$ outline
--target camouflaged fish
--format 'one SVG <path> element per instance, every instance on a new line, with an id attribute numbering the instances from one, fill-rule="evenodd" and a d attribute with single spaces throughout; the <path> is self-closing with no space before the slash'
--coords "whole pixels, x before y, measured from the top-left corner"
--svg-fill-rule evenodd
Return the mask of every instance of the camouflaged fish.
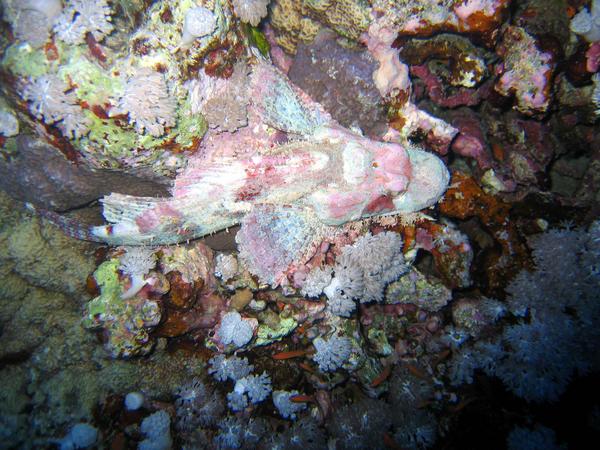
<path id="1" fill-rule="evenodd" d="M 246 124 L 233 132 L 218 129 L 218 124 L 212 124 L 199 149 L 189 160 L 187 166 L 176 178 L 169 198 L 138 197 L 113 193 L 102 199 L 104 217 L 109 224 L 92 228 L 89 236 L 93 239 L 115 245 L 171 244 L 197 238 L 242 223 L 242 227 L 260 226 L 262 230 L 270 227 L 288 229 L 288 233 L 310 233 L 310 228 L 317 225 L 336 226 L 368 216 L 414 212 L 433 205 L 447 189 L 449 175 L 445 165 L 435 155 L 419 149 L 391 143 L 373 141 L 340 126 L 316 103 L 289 82 L 285 76 L 268 63 L 260 61 L 240 69 L 229 86 L 224 81 L 219 87 L 204 85 L 190 87 L 191 98 L 195 89 L 203 98 L 195 108 L 201 111 L 211 100 L 233 98 L 244 111 Z M 239 86 L 246 86 L 243 94 Z"/>

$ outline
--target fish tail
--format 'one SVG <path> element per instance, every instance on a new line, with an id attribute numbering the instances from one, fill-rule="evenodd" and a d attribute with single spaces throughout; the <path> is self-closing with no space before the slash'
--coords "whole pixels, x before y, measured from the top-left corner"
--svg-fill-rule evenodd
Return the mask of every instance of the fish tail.
<path id="1" fill-rule="evenodd" d="M 46 209 L 37 208 L 30 203 L 26 203 L 26 208 L 59 228 L 62 232 L 68 236 L 79 240 L 83 240 L 101 243 L 105 241 L 92 233 L 92 227 L 82 223 L 76 219 L 68 217 Z"/>

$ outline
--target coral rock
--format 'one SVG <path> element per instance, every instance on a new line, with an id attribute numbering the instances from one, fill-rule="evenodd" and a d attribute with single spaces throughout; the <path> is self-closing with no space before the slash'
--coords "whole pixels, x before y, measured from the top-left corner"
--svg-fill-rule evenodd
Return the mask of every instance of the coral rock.
<path id="1" fill-rule="evenodd" d="M 368 136 L 382 135 L 387 126 L 385 112 L 378 92 L 373 82 L 372 74 L 377 65 L 368 52 L 358 49 L 349 49 L 337 43 L 331 32 L 321 32 L 312 44 L 300 44 L 289 71 L 290 80 L 302 89 L 315 100 L 322 104 L 332 117 L 346 127 L 359 127 Z"/>
<path id="2" fill-rule="evenodd" d="M 555 65 L 553 55 L 539 50 L 536 40 L 527 34 L 523 28 L 515 27 L 508 27 L 503 36 L 503 41 L 497 50 L 503 61 L 499 68 L 500 77 L 495 86 L 496 91 L 502 95 L 507 96 L 515 95 L 516 101 L 516 109 L 525 114 L 532 115 L 546 112 L 550 104 L 551 98 L 551 81 Z"/>
<path id="3" fill-rule="evenodd" d="M 166 276 L 170 285 L 169 294 L 166 299 L 168 305 L 176 309 L 186 310 L 192 307 L 196 301 L 196 295 L 202 290 L 204 283 L 203 279 L 199 278 L 190 283 L 183 280 L 181 273 L 177 271 L 170 271 Z"/>

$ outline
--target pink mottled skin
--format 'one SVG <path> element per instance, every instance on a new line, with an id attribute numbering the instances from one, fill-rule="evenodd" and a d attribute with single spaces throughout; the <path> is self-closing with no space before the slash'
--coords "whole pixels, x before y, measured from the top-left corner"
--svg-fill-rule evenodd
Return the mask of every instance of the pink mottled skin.
<path id="1" fill-rule="evenodd" d="M 374 141 L 343 128 L 303 92 L 289 83 L 276 69 L 264 63 L 253 65 L 249 87 L 248 124 L 235 132 L 219 132 L 211 128 L 175 181 L 169 199 L 142 198 L 113 194 L 104 200 L 105 216 L 114 226 L 96 228 L 94 232 L 105 241 L 117 243 L 173 243 L 205 235 L 238 224 L 258 206 L 277 208 L 294 207 L 326 226 L 339 226 L 366 216 L 391 212 L 411 212 L 434 204 L 447 186 L 448 176 L 444 166 L 437 158 L 419 149 L 407 148 L 396 143 Z M 417 120 L 431 128 L 440 123 L 423 112 Z M 423 166 L 418 178 L 413 176 L 413 159 Z M 283 102 L 285 107 L 280 119 L 278 102 Z M 453 128 L 446 126 L 452 135 Z"/>
<path id="2" fill-rule="evenodd" d="M 344 222 L 354 217 L 360 217 L 361 213 L 365 209 L 364 205 L 368 200 L 368 195 L 360 192 L 346 192 L 342 193 L 334 192 L 327 195 L 323 200 L 326 204 L 326 210 L 330 220 Z"/>
<path id="3" fill-rule="evenodd" d="M 136 218 L 136 223 L 142 232 L 155 229 L 160 228 L 163 223 L 168 222 L 180 222 L 182 218 L 182 214 L 169 204 L 163 203 L 156 206 L 156 208 L 146 211 Z"/>
<path id="4" fill-rule="evenodd" d="M 274 135 L 262 131 L 260 125 L 251 125 L 234 133 L 211 133 L 199 152 L 203 157 L 191 160 L 187 168 L 177 178 L 174 185 L 173 194 L 176 199 L 185 201 L 198 195 L 198 186 L 202 185 L 207 198 L 213 201 L 226 197 L 235 191 L 234 199 L 238 201 L 268 201 L 265 196 L 278 190 L 283 191 L 297 185 L 296 197 L 301 197 L 302 190 L 315 190 L 314 201 L 309 201 L 316 209 L 320 219 L 329 224 L 340 224 L 368 215 L 387 212 L 394 209 L 391 197 L 405 190 L 411 178 L 411 165 L 406 150 L 399 144 L 377 142 L 348 131 L 333 123 L 319 131 L 318 140 L 326 145 L 292 146 L 291 150 L 278 154 L 253 154 L 256 148 L 275 147 Z M 327 152 L 327 148 L 336 149 L 351 144 L 356 144 L 372 157 L 372 164 L 367 168 L 364 181 L 348 186 L 338 168 L 337 149 L 333 154 Z M 316 156 L 320 148 L 330 162 L 324 163 L 323 157 Z M 221 157 L 223 162 L 220 168 L 214 165 Z M 223 177 L 215 176 L 221 168 Z"/>
<path id="5" fill-rule="evenodd" d="M 333 186 L 327 187 L 316 194 L 317 201 L 321 204 L 325 203 L 325 207 L 319 210 L 324 211 L 327 220 L 332 223 L 341 223 L 371 214 L 391 211 L 395 208 L 390 198 L 406 189 L 412 174 L 411 164 L 405 149 L 401 146 L 393 143 L 386 144 L 377 142 L 356 135 L 339 127 L 326 129 L 327 136 L 326 140 L 339 141 L 358 144 L 361 148 L 368 151 L 372 159 L 369 167 L 365 169 L 365 176 L 363 181 L 352 185 L 352 191 L 340 191 L 337 183 Z"/>

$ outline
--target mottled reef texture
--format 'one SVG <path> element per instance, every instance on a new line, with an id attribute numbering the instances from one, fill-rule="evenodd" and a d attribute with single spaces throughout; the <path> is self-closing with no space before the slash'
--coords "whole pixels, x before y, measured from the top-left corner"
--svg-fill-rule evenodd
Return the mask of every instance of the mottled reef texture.
<path id="1" fill-rule="evenodd" d="M 347 127 L 358 127 L 367 135 L 375 137 L 383 134 L 387 128 L 387 122 L 385 110 L 380 100 L 380 95 L 373 81 L 372 75 L 377 64 L 365 49 L 339 45 L 336 35 L 332 32 L 322 31 L 311 44 L 299 44 L 296 55 L 288 73 L 290 80 L 310 95 L 313 99 L 322 104 L 332 117 Z"/>
<path id="2" fill-rule="evenodd" d="M 112 392 L 126 392 L 137 389 L 152 393 L 153 397 L 160 398 L 201 370 L 195 359 L 187 359 L 158 350 L 150 359 L 133 361 L 110 361 L 98 346 L 96 336 L 81 327 L 82 308 L 88 297 L 85 290 L 85 279 L 95 266 L 94 247 L 87 243 L 69 238 L 52 225 L 32 216 L 17 203 L 0 192 L 0 448 L 42 448 L 48 445 L 47 437 L 61 438 L 74 422 L 92 420 L 95 408 Z M 174 366 L 182 370 L 173 371 Z"/>

